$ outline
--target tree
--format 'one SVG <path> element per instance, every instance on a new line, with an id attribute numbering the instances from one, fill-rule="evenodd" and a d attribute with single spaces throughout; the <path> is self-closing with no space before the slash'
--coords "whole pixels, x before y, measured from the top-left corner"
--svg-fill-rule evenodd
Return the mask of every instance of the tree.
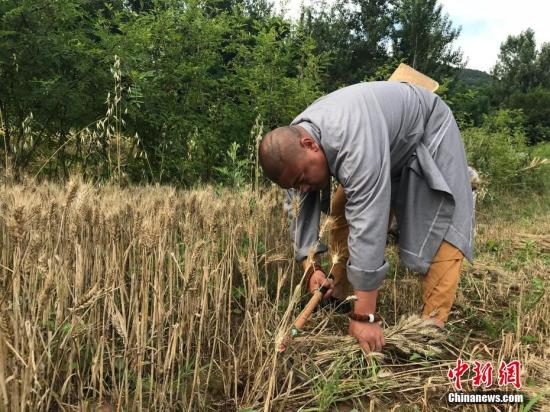
<path id="1" fill-rule="evenodd" d="M 114 43 L 106 47 L 120 51 L 126 83 L 139 97 L 139 101 L 128 106 L 127 129 L 130 134 L 139 133 L 142 150 L 147 154 L 147 164 L 136 164 L 132 174 L 136 180 L 150 165 L 156 180 L 191 185 L 199 181 L 210 181 L 216 178 L 216 172 L 224 164 L 229 147 L 237 148 L 238 156 L 248 156 L 251 150 L 250 131 L 258 114 L 267 128 L 289 123 L 295 115 L 318 96 L 318 59 L 312 52 L 311 39 L 292 28 L 290 22 L 275 16 L 254 19 L 246 8 L 239 5 L 228 7 L 228 2 L 209 1 L 204 4 L 190 1 L 185 8 L 176 4 L 130 18 L 120 26 L 123 36 L 113 37 L 105 36 Z"/>
<path id="2" fill-rule="evenodd" d="M 508 106 L 512 109 L 518 109 L 523 112 L 525 120 L 525 130 L 530 144 L 534 144 L 543 141 L 550 141 L 550 90 L 540 87 L 530 89 L 527 93 L 516 92 L 510 96 Z"/>
<path id="3" fill-rule="evenodd" d="M 330 58 L 324 90 L 331 91 L 344 85 L 375 78 L 381 67 L 390 65 L 395 67 L 402 60 L 419 70 L 439 80 L 456 74 L 458 68 L 463 66 L 461 51 L 452 47 L 461 30 L 455 27 L 436 0 L 339 0 L 331 7 L 323 2 L 314 7 L 307 7 L 302 10 L 301 23 L 306 31 L 316 40 L 318 53 L 327 54 Z"/>
<path id="4" fill-rule="evenodd" d="M 300 24 L 305 32 L 317 41 L 316 54 L 327 56 L 328 60 L 325 80 L 323 86 L 324 90 L 329 92 L 343 86 L 362 81 L 371 76 L 377 71 L 378 67 L 384 64 L 388 58 L 387 40 L 392 26 L 388 0 L 339 0 L 331 5 L 324 2 L 319 3 L 315 6 L 302 9 Z"/>
<path id="5" fill-rule="evenodd" d="M 491 91 L 492 95 L 492 104 L 496 107 L 504 108 L 519 109 L 523 112 L 525 119 L 525 129 L 529 143 L 533 143 L 550 140 L 550 113 L 548 109 L 550 102 L 550 75 L 548 69 L 550 62 L 550 43 L 544 43 L 538 51 L 534 31 L 530 28 L 517 35 L 509 35 L 501 45 L 497 62 L 492 71 L 494 79 Z"/>
<path id="6" fill-rule="evenodd" d="M 93 20 L 83 7 L 86 2 L 75 0 L 56 2 L 44 0 L 7 0 L 0 3 L 0 103 L 0 108 L 5 145 L 1 149 L 5 150 L 4 157 L 17 177 L 32 159 L 39 157 L 41 151 L 62 146 L 71 128 L 81 128 L 96 119 L 97 114 L 104 111 L 105 93 L 98 94 L 97 90 L 107 90 L 110 84 L 108 66 L 102 66 L 103 52 L 97 48 L 97 38 Z M 67 173 L 69 158 L 63 149 L 57 154 L 63 174 Z"/>
<path id="7" fill-rule="evenodd" d="M 537 84 L 537 70 L 536 66 L 537 54 L 535 36 L 534 31 L 530 28 L 516 36 L 509 35 L 506 40 L 501 44 L 497 62 L 493 68 L 492 73 L 500 86 L 500 92 L 508 95 L 514 92 L 525 92 Z"/>
<path id="8" fill-rule="evenodd" d="M 547 42 L 542 44 L 536 62 L 536 70 L 538 78 L 538 85 L 547 89 L 550 89 L 550 43 Z"/>
<path id="9" fill-rule="evenodd" d="M 453 48 L 453 43 L 458 37 L 461 29 L 454 27 L 447 14 L 443 14 L 442 5 L 438 5 L 436 0 L 393 0 L 393 14 L 394 26 L 391 36 L 393 54 L 395 58 L 402 60 L 416 69 L 440 81 L 445 77 L 454 76 L 463 65 L 462 54 L 461 50 Z"/>
<path id="10" fill-rule="evenodd" d="M 390 8 L 390 2 L 386 0 L 352 0 L 351 5 L 353 10 L 358 10 L 352 16 L 352 32 L 355 36 L 357 46 L 352 61 L 356 67 L 360 70 L 359 75 L 362 80 L 371 75 L 389 59 L 388 43 L 390 34 L 393 29 L 393 23 Z"/>

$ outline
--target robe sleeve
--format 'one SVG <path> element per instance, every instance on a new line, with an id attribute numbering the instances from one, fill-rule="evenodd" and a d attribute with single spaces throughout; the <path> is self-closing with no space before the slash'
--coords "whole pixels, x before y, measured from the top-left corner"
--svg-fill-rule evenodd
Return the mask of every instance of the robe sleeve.
<path id="1" fill-rule="evenodd" d="M 285 208 L 288 217 L 290 237 L 294 245 L 295 258 L 298 262 L 307 257 L 310 251 L 313 247 L 316 253 L 326 252 L 327 248 L 319 239 L 319 230 L 321 207 L 320 193 L 316 192 L 302 193 L 294 189 L 288 189 L 285 204 Z M 295 208 L 294 204 L 300 206 Z"/>
<path id="2" fill-rule="evenodd" d="M 355 290 L 367 291 L 379 288 L 389 267 L 384 258 L 388 224 L 391 193 L 390 164 L 390 152 L 388 139 L 383 135 L 373 136 L 369 138 L 350 138 L 350 145 L 340 154 L 345 156 L 340 172 L 339 179 L 343 185 L 347 201 L 345 211 L 350 230 L 348 239 L 349 257 L 347 265 L 347 277 Z M 380 130 L 370 130 L 379 134 L 385 132 Z"/>

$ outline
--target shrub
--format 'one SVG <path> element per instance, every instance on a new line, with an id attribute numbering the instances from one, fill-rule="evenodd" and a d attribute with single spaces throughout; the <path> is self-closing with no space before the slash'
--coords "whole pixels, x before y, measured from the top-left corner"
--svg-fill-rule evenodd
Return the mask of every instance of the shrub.
<path id="1" fill-rule="evenodd" d="M 545 163 L 537 167 L 532 170 L 532 174 L 538 189 L 542 192 L 550 188 L 550 142 L 542 142 L 537 145 L 532 147 L 531 152 L 533 159 L 540 159 L 538 160 Z"/>
<path id="2" fill-rule="evenodd" d="M 482 127 L 473 127 L 463 131 L 463 137 L 468 158 L 469 164 L 478 170 L 486 182 L 490 192 L 498 192 L 513 189 L 540 189 L 543 185 L 543 170 L 548 167 L 539 160 L 535 159 L 536 154 L 533 148 L 528 146 L 526 135 L 523 125 L 523 119 L 521 111 L 511 110 L 500 110 L 490 116 L 486 117 Z"/>
<path id="3" fill-rule="evenodd" d="M 526 93 L 515 93 L 510 98 L 510 107 L 522 110 L 525 116 L 525 130 L 530 143 L 537 143 L 543 141 L 550 141 L 550 90 L 539 87 Z"/>

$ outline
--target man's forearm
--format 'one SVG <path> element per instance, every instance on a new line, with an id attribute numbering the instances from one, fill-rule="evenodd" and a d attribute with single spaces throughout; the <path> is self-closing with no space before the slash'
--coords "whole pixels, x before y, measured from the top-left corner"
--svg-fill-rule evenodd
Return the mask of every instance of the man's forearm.
<path id="1" fill-rule="evenodd" d="M 376 289 L 369 291 L 363 291 L 355 290 L 354 295 L 358 298 L 354 303 L 354 313 L 361 314 L 370 314 L 376 312 L 376 306 L 378 289 Z"/>

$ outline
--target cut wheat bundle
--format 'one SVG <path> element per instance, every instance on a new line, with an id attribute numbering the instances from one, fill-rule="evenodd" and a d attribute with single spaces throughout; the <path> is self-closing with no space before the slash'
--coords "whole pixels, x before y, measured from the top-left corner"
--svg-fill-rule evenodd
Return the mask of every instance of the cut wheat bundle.
<path id="1" fill-rule="evenodd" d="M 426 356 L 438 356 L 444 352 L 445 333 L 428 321 L 422 319 L 417 315 L 412 315 L 408 317 L 402 317 L 396 324 L 385 329 L 384 334 L 386 345 L 384 349 L 384 353 L 396 352 L 402 355 L 411 355 L 415 353 Z M 341 334 L 320 334 L 314 335 L 303 334 L 294 339 L 300 351 L 306 350 L 310 353 L 316 353 L 314 360 L 321 363 L 329 359 L 334 359 L 338 357 L 351 358 L 363 356 L 362 350 L 354 337 Z M 375 354 L 369 356 L 379 357 L 385 354 Z"/>
<path id="2" fill-rule="evenodd" d="M 386 342 L 382 353 L 374 352 L 365 355 L 354 337 L 346 335 L 335 326 L 336 322 L 319 321 L 316 326 L 312 325 L 293 340 L 283 358 L 286 362 L 277 362 L 280 369 L 277 375 L 286 377 L 285 383 L 281 386 L 287 389 L 274 395 L 272 402 L 276 408 L 290 409 L 294 406 L 320 405 L 326 402 L 327 391 L 333 392 L 339 400 L 354 399 L 365 396 L 371 399 L 399 396 L 405 399 L 407 394 L 419 390 L 444 390 L 450 385 L 445 373 L 452 362 L 452 346 L 446 344 L 446 333 L 416 315 L 402 317 L 396 324 L 385 329 L 384 333 Z"/>

